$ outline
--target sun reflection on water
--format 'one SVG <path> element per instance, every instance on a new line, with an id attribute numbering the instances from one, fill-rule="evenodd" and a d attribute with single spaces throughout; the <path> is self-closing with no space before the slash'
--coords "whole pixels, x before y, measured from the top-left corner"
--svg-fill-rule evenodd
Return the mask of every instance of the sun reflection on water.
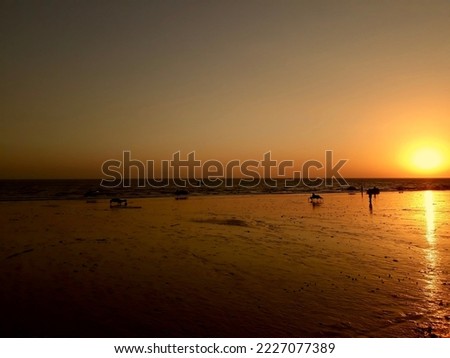
<path id="1" fill-rule="evenodd" d="M 435 217 L 433 199 L 433 192 L 431 191 L 425 191 L 424 194 L 425 204 L 426 226 L 426 238 L 428 242 L 430 245 L 434 245 L 435 241 Z"/>
<path id="2" fill-rule="evenodd" d="M 436 231 L 435 225 L 435 221 L 434 200 L 432 191 L 425 191 L 424 194 L 425 219 L 426 227 L 426 239 L 428 243 L 428 247 L 426 251 L 427 268 L 426 272 L 428 277 L 428 290 L 431 296 L 433 296 L 436 289 L 436 275 L 437 257 L 435 245 L 436 241 L 435 231 Z"/>

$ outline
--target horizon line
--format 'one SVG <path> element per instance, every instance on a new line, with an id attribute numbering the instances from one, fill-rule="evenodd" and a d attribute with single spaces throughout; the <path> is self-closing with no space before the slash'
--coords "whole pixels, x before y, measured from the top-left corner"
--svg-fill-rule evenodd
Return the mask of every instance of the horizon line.
<path id="1" fill-rule="evenodd" d="M 217 179 L 228 180 L 275 180 L 301 180 L 306 178 L 298 177 L 279 177 L 275 178 L 267 177 L 254 178 L 236 177 L 231 178 L 227 177 L 203 178 L 190 177 L 180 178 L 165 177 L 153 178 L 144 178 L 146 177 L 132 178 L 127 177 L 120 180 L 130 180 L 134 181 L 141 180 L 150 180 L 148 181 L 157 180 L 213 180 Z M 435 180 L 437 179 L 442 180 L 450 180 L 450 176 L 448 177 L 344 177 L 344 179 L 353 180 L 371 180 L 375 179 L 388 180 Z M 41 178 L 0 178 L 0 181 L 33 180 L 100 180 L 98 181 L 107 180 L 104 178 L 94 178 L 90 177 L 82 178 Z M 320 179 L 325 180 L 339 180 L 334 177 L 317 177 L 310 180 Z M 119 180 L 109 180 L 112 181 L 121 181 Z"/>

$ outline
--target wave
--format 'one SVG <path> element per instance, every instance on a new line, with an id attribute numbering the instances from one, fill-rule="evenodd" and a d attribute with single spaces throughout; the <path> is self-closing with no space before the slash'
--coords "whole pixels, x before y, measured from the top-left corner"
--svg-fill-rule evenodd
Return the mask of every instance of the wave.
<path id="1" fill-rule="evenodd" d="M 450 190 L 450 178 L 424 179 L 356 178 L 346 179 L 347 184 L 343 185 L 334 180 L 328 186 L 324 182 L 320 185 L 309 186 L 297 179 L 277 179 L 243 180 L 239 179 L 215 181 L 193 179 L 187 180 L 168 180 L 163 187 L 160 182 L 154 181 L 147 182 L 143 180 L 132 179 L 127 182 L 127 186 L 121 185 L 114 187 L 107 187 L 101 186 L 101 179 L 94 179 L 36 180 L 0 180 L 0 201 L 34 200 L 85 199 L 120 197 L 140 198 L 173 196 L 178 188 L 182 187 L 187 189 L 191 195 L 226 195 L 304 193 L 318 192 L 349 193 L 357 193 L 372 187 L 377 187 L 382 191 L 410 191 L 433 190 Z"/>

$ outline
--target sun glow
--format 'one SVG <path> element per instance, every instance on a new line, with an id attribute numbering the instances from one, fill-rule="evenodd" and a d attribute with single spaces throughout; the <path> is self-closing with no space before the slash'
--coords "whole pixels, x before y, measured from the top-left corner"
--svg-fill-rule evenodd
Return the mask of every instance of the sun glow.
<path id="1" fill-rule="evenodd" d="M 424 171 L 431 171 L 438 170 L 442 165 L 444 161 L 442 153 L 438 149 L 429 147 L 423 147 L 425 148 L 420 148 L 415 151 L 412 155 L 411 160 L 412 165 L 419 170 Z"/>
<path id="2" fill-rule="evenodd" d="M 443 142 L 427 140 L 422 141 L 414 143 L 412 143 L 408 146 L 403 148 L 399 158 L 404 168 L 415 175 L 424 176 L 437 175 L 441 175 L 448 170 L 448 151 L 446 146 Z"/>

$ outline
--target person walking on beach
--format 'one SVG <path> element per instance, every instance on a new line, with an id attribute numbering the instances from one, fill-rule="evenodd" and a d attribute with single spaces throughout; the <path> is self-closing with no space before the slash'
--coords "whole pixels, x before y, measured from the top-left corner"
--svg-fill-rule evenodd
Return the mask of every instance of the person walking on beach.
<path id="1" fill-rule="evenodd" d="M 371 206 L 372 202 L 372 196 L 376 197 L 380 192 L 380 190 L 376 187 L 374 187 L 369 189 L 368 188 L 367 193 L 369 197 L 369 203 Z"/>

